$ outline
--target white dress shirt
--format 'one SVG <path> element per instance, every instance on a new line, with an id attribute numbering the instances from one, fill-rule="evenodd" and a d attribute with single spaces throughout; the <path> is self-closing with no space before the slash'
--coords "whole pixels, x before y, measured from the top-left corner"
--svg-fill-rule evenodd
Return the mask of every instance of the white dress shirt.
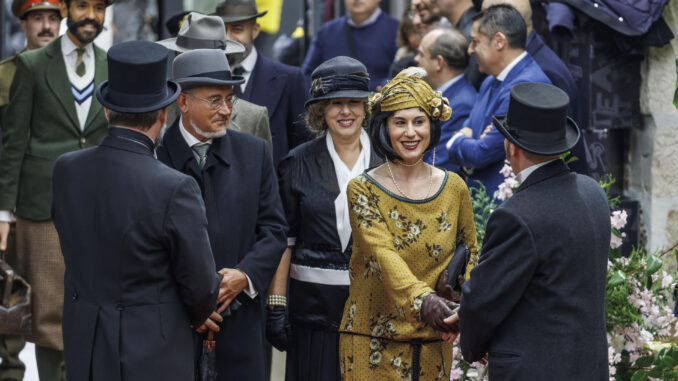
<path id="1" fill-rule="evenodd" d="M 76 50 L 78 47 L 70 39 L 67 34 L 61 38 L 61 49 L 63 56 L 69 81 L 71 86 L 71 91 L 74 99 L 74 103 L 81 131 L 84 130 L 85 125 L 91 104 L 92 98 L 94 91 L 94 76 L 95 72 L 94 55 L 93 47 L 91 43 L 86 45 L 82 59 L 85 65 L 85 73 L 82 77 L 76 74 L 76 68 L 78 56 Z M 81 103 L 77 102 L 81 99 Z"/>
<path id="2" fill-rule="evenodd" d="M 183 123 L 183 119 L 180 115 L 179 122 L 179 129 L 182 136 L 185 141 L 190 148 L 197 144 L 212 144 L 212 139 L 205 141 L 201 141 L 187 131 Z M 246 295 L 253 299 L 258 295 L 258 292 L 254 286 L 250 278 L 244 271 L 240 270 L 245 275 L 247 279 L 248 285 L 243 291 Z M 200 161 L 199 155 L 191 148 L 193 155 L 197 162 L 201 162 Z"/>
<path id="3" fill-rule="evenodd" d="M 349 25 L 355 28 L 364 28 L 377 22 L 378 17 L 380 16 L 382 12 L 380 8 L 378 6 L 371 16 L 360 24 L 358 25 L 354 23 L 350 16 L 349 16 L 347 21 L 348 25 Z"/>
<path id="4" fill-rule="evenodd" d="M 536 170 L 541 167 L 554 161 L 559 160 L 560 160 L 560 158 L 556 158 L 556 159 L 549 160 L 541 163 L 536 164 L 526 168 L 519 172 L 516 176 L 516 181 L 521 184 Z"/>

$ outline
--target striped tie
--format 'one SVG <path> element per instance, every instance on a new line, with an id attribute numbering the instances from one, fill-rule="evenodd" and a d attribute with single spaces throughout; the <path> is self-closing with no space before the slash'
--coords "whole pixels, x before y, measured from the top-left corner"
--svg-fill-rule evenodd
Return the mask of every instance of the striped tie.
<path id="1" fill-rule="evenodd" d="M 83 54 L 85 53 L 85 49 L 83 48 L 76 48 L 77 55 L 76 68 L 76 74 L 81 77 L 84 76 L 84 75 L 86 71 L 85 64 L 83 60 Z"/>
<path id="2" fill-rule="evenodd" d="M 209 149 L 210 145 L 206 143 L 198 143 L 193 146 L 192 149 L 198 154 L 199 158 L 199 165 L 201 169 L 204 167 L 206 160 L 207 152 Z"/>

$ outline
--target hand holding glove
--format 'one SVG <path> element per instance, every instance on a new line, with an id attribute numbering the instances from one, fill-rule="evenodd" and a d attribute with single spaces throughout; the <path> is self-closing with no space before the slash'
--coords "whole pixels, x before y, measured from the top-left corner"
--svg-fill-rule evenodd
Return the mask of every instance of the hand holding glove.
<path id="1" fill-rule="evenodd" d="M 422 304 L 421 313 L 421 319 L 430 326 L 435 329 L 442 332 L 452 332 L 454 333 L 458 331 L 458 326 L 452 326 L 448 325 L 443 321 L 447 318 L 455 314 L 455 310 L 459 305 L 455 303 L 432 293 L 432 294 L 427 295 Z"/>

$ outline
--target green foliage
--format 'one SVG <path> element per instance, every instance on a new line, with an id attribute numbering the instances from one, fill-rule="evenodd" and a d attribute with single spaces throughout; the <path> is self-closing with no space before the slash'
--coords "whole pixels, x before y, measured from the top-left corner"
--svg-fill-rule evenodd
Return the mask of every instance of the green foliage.
<path id="1" fill-rule="evenodd" d="M 474 218 L 477 240 L 477 247 L 481 249 L 485 233 L 486 225 L 493 210 L 497 208 L 496 196 L 490 198 L 484 185 L 480 181 L 476 181 L 478 185 L 475 187 L 469 187 L 470 191 L 473 209 L 474 211 Z"/>

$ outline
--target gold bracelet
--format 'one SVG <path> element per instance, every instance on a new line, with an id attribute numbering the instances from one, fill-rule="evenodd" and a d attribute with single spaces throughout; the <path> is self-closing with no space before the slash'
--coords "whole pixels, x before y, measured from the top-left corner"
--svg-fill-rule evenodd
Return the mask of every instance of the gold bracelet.
<path id="1" fill-rule="evenodd" d="M 267 297 L 266 304 L 270 307 L 274 306 L 278 306 L 287 307 L 287 300 L 286 296 L 282 295 L 268 295 Z"/>

